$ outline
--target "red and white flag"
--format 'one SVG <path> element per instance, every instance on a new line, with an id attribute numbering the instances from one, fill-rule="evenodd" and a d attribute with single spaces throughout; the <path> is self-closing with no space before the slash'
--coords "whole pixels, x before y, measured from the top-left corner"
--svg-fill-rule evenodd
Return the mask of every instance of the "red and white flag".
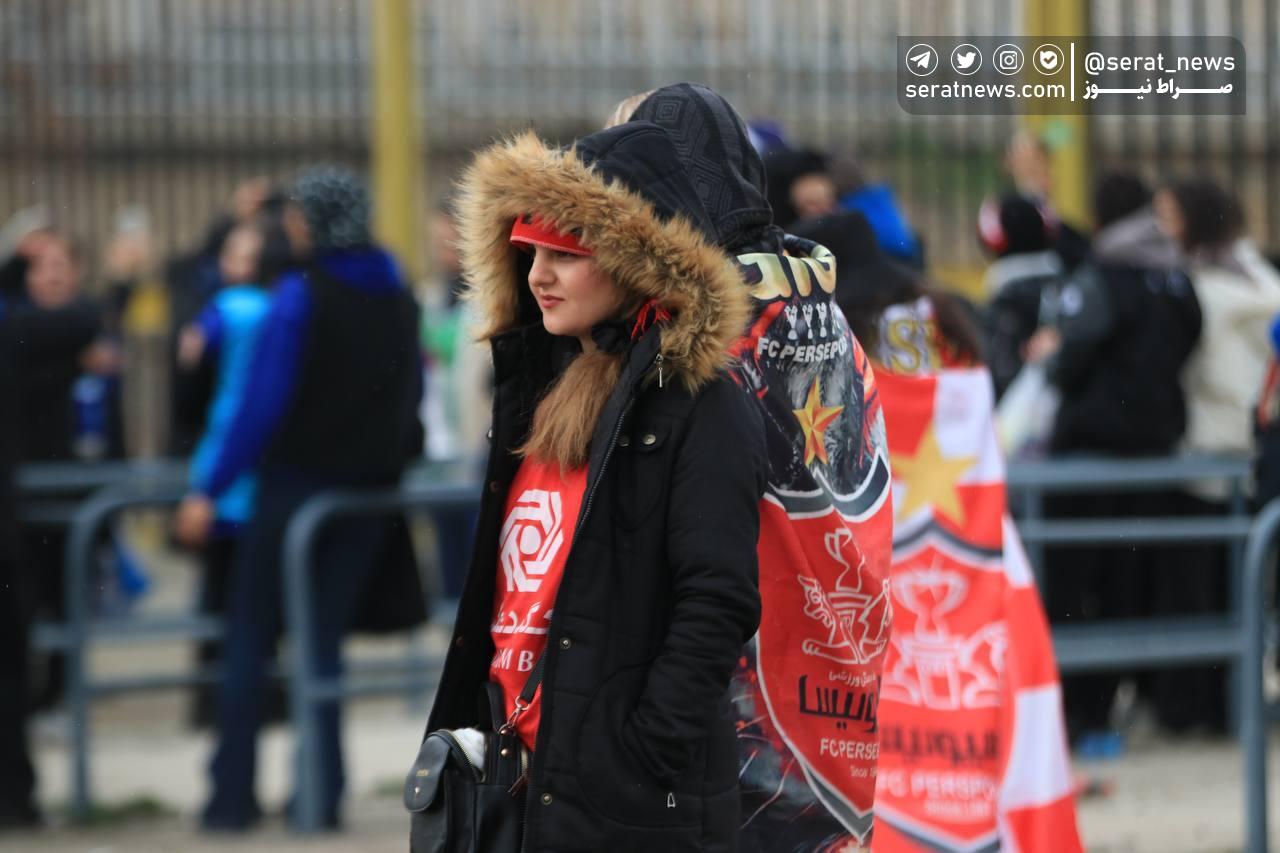
<path id="1" fill-rule="evenodd" d="M 872 849 L 878 853 L 906 851 L 1050 851 L 1062 853 L 1082 850 L 1075 819 L 1073 790 L 1057 669 L 1048 627 L 1023 547 L 1007 512 L 1004 463 L 995 436 L 992 381 L 985 368 L 956 363 L 938 337 L 928 299 L 887 311 L 875 375 L 885 416 L 893 480 L 894 528 L 891 578 L 893 621 L 885 661 L 879 708 L 880 745 Z"/>
<path id="2" fill-rule="evenodd" d="M 758 635 L 746 646 L 731 688 L 740 748 L 741 850 L 832 853 L 859 850 L 872 831 L 878 745 L 878 695 L 892 612 L 888 577 L 893 538 L 888 451 L 874 372 L 831 297 L 835 287 L 835 259 L 823 246 L 787 236 L 787 255 L 749 254 L 737 258 L 741 274 L 756 300 L 756 315 L 749 334 L 739 343 L 735 377 L 755 397 L 766 429 L 770 484 L 762 502 L 759 545 L 761 619 Z"/>

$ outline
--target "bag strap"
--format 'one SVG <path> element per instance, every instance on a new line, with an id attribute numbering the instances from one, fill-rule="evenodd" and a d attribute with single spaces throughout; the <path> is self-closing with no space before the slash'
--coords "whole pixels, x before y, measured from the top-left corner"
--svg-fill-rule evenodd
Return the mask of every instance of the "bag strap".
<path id="1" fill-rule="evenodd" d="M 530 706 L 542 680 L 545 665 L 546 649 L 541 652 L 520 694 L 515 701 L 515 708 L 505 723 L 499 730 L 498 734 L 509 735 L 514 732 L 517 721 Z"/>

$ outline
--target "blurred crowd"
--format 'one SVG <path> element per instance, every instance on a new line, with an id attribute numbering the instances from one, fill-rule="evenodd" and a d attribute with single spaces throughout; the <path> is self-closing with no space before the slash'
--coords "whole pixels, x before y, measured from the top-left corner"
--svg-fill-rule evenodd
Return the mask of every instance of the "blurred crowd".
<path id="1" fill-rule="evenodd" d="M 1078 456 L 1165 457 L 1181 454 L 1230 454 L 1256 460 L 1250 500 L 1257 506 L 1280 493 L 1276 354 L 1280 341 L 1280 273 L 1250 237 L 1241 205 L 1228 189 L 1208 177 L 1172 178 L 1153 185 L 1136 172 L 1104 171 L 1092 188 L 1092 228 L 1065 220 L 1052 204 L 1052 152 L 1038 137 L 1019 133 L 1004 151 L 1006 186 L 993 188 L 975 213 L 975 234 L 989 260 L 978 299 L 967 299 L 931 277 L 924 236 L 915 231 L 888 186 L 872 181 L 852 163 L 824 153 L 788 146 L 775 126 L 755 125 L 765 158 L 776 219 L 786 230 L 818 240 L 836 253 L 838 274 L 878 266 L 859 291 L 836 290 L 842 308 L 859 336 L 862 318 L 917 291 L 929 296 L 950 344 L 979 352 L 993 375 L 1002 443 L 1012 461 Z M 1046 548 L 1042 596 L 1054 624 L 1219 613 L 1228 607 L 1230 550 L 1225 544 L 1133 547 L 1073 547 Z M 1069 737 L 1079 754 L 1111 756 L 1124 748 L 1123 731 L 1140 716 L 1169 733 L 1226 731 L 1225 669 L 1206 666 L 1146 673 L 1073 676 L 1063 680 Z M 1233 512 L 1226 484 L 1204 483 L 1177 489 L 1054 496 L 1047 501 L 1047 514 L 1057 518 L 1206 517 Z"/>
<path id="2" fill-rule="evenodd" d="M 22 729 L 26 708 L 55 705 L 62 689 L 56 660 L 32 672 L 25 652 L 26 628 L 38 616 L 61 617 L 64 532 L 42 525 L 17 526 L 8 474 L 16 464 L 119 458 L 138 451 L 129 382 L 161 382 L 166 390 L 165 453 L 190 459 L 190 493 L 176 512 L 171 537 L 200 556 L 199 608 L 229 618 L 227 639 L 200 647 L 200 665 L 222 667 L 222 690 L 198 694 L 193 717 L 219 730 L 212 797 L 202 817 L 206 829 L 243 829 L 261 816 L 253 788 L 256 727 L 282 707 L 263 675 L 281 629 L 278 555 L 287 519 L 305 499 L 328 487 L 392 484 L 419 458 L 475 466 L 486 451 L 491 378 L 487 353 L 472 342 L 448 202 L 432 211 L 434 278 L 416 285 L 372 239 L 366 187 L 343 170 L 315 166 L 283 185 L 256 178 L 238 186 L 197 247 L 160 263 L 145 211 L 125 209 L 99 259 L 41 208 L 19 211 L 0 232 L 0 587 L 11 591 L 0 603 L 0 696 L 30 696 L 30 702 L 0 702 L 0 826 L 38 823 Z M 1005 448 L 1014 459 L 1080 454 L 1159 457 L 1186 452 L 1257 456 L 1256 502 L 1280 494 L 1279 273 L 1250 239 L 1240 204 L 1224 187 L 1205 177 L 1151 184 L 1136 173 L 1104 173 L 1093 188 L 1092 225 L 1065 221 L 1052 204 L 1052 152 L 1035 136 L 1018 135 L 1005 152 L 1006 179 L 974 212 L 976 238 L 989 256 L 979 299 L 962 298 L 932 276 L 928 245 L 889 186 L 852 159 L 795 145 L 777 125 L 758 121 L 751 130 L 765 163 L 776 224 L 833 250 L 841 279 L 856 270 L 876 288 L 839 289 L 836 296 L 856 333 L 876 334 L 861 321 L 908 296 L 929 295 L 953 343 L 981 355 L 993 374 Z M 1227 606 L 1228 549 L 1224 546 L 1127 549 L 1048 549 L 1043 595 L 1052 622 L 1218 612 Z M 323 675 L 338 671 L 341 638 L 348 629 L 399 630 L 426 619 L 414 549 L 402 520 L 339 524 L 317 554 L 317 659 Z M 1201 667 L 1134 678 L 1106 675 L 1068 678 L 1064 687 L 1070 736 L 1080 750 L 1108 750 L 1136 691 L 1161 725 L 1175 731 L 1226 726 L 1223 670 Z M 1047 509 L 1058 517 L 1213 515 L 1230 513 L 1229 494 L 1211 485 L 1186 490 L 1060 498 Z M 468 510 L 435 517 L 445 596 L 458 595 L 476 520 Z M 323 718 L 325 822 L 337 826 L 343 781 L 336 705 Z M 145 374 L 131 358 L 131 341 L 147 334 L 160 341 L 167 370 Z"/>
<path id="3" fill-rule="evenodd" d="M 5 642 L 0 691 L 31 700 L 4 703 L 0 725 L 0 826 L 37 824 L 31 767 L 22 736 L 25 711 L 59 703 L 63 682 L 57 657 L 31 665 L 25 633 L 36 618 L 62 619 L 65 529 L 34 523 L 17 526 L 12 469 L 26 463 L 89 463 L 152 451 L 189 460 L 189 492 L 174 515 L 169 539 L 198 558 L 198 610 L 225 617 L 230 627 L 222 641 L 200 644 L 198 665 L 219 673 L 217 690 L 199 689 L 192 707 L 193 723 L 214 726 L 220 739 L 210 770 L 214 785 L 202 822 L 208 830 L 241 830 L 261 817 L 254 793 L 257 730 L 263 720 L 281 716 L 283 704 L 265 674 L 283 628 L 279 560 L 286 523 L 304 500 L 328 488 L 393 486 L 425 447 L 421 418 L 425 375 L 424 339 L 442 354 L 455 336 L 445 300 L 425 325 L 411 281 L 372 237 L 368 192 L 362 181 L 341 169 L 317 165 L 278 187 L 261 178 L 240 185 L 196 249 L 159 263 L 145 216 L 132 210 L 102 254 L 97 288 L 86 284 L 90 263 L 83 249 L 39 208 L 15 214 L 3 233 L 0 332 L 4 414 L 0 563 Z M 337 672 L 343 633 L 401 631 L 425 621 L 426 605 L 416 556 L 403 518 L 337 522 L 322 539 L 314 556 L 315 663 L 321 676 Z M 344 772 L 338 747 L 339 708 L 321 712 L 323 750 L 316 764 L 325 781 L 326 824 L 335 825 Z M 440 526 L 451 578 L 461 575 L 466 515 Z M 139 386 L 163 401 L 160 423 L 134 405 Z"/>

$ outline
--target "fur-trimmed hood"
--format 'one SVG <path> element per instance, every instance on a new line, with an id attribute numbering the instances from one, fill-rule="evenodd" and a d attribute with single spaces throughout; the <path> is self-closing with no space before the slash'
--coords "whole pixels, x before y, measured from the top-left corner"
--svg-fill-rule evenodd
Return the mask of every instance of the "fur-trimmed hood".
<path id="1" fill-rule="evenodd" d="M 527 285 L 527 264 L 508 239 L 515 218 L 534 212 L 563 232 L 573 230 L 594 254 L 594 261 L 641 304 L 653 299 L 672 316 L 659 329 L 663 371 L 693 392 L 711 380 L 730 362 L 730 346 L 744 333 L 751 314 L 751 299 L 730 257 L 714 245 L 712 222 L 664 129 L 646 122 L 632 122 L 584 138 L 570 149 L 551 148 L 529 131 L 480 152 L 462 177 L 458 202 L 459 246 L 470 299 L 479 317 L 482 340 L 541 320 Z"/>

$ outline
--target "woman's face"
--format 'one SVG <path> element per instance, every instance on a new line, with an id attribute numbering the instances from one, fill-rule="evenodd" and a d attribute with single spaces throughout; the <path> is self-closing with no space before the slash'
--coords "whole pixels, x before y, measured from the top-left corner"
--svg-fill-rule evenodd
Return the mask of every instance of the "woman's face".
<path id="1" fill-rule="evenodd" d="M 66 306 L 75 300 L 79 292 L 79 270 L 71 249 L 62 239 L 49 239 L 30 259 L 26 282 L 28 298 L 39 308 L 56 309 Z"/>
<path id="2" fill-rule="evenodd" d="M 1153 199 L 1153 207 L 1161 229 L 1171 238 L 1180 244 L 1184 243 L 1186 235 L 1186 227 L 1185 218 L 1181 207 L 1173 193 L 1166 188 L 1157 192 Z"/>
<path id="3" fill-rule="evenodd" d="M 302 209 L 295 203 L 291 203 L 285 206 L 282 223 L 287 239 L 294 254 L 299 257 L 305 257 L 311 250 L 311 238 L 310 229 Z"/>
<path id="4" fill-rule="evenodd" d="M 622 293 L 609 275 L 601 271 L 591 257 L 562 252 L 538 246 L 534 250 L 533 263 L 528 276 L 529 286 L 542 312 L 544 327 L 553 335 L 578 337 L 588 347 L 592 327 L 613 317 L 621 306 Z"/>
<path id="5" fill-rule="evenodd" d="M 230 285 L 248 283 L 255 280 L 262 248 L 262 237 L 256 229 L 245 226 L 239 226 L 232 231 L 224 243 L 219 259 L 220 272 L 224 283 Z"/>
<path id="6" fill-rule="evenodd" d="M 809 219 L 828 214 L 834 211 L 836 206 L 836 193 L 834 184 L 828 175 L 815 173 L 801 176 L 794 181 L 790 190 L 792 204 L 800 219 Z"/>

